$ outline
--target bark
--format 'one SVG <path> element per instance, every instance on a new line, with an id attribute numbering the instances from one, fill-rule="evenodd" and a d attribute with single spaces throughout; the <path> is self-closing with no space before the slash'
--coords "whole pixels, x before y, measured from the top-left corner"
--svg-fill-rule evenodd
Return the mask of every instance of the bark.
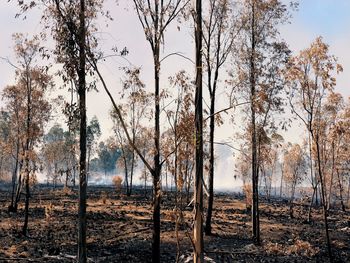
<path id="1" fill-rule="evenodd" d="M 15 207 L 15 201 L 16 185 L 18 168 L 19 148 L 20 148 L 19 141 L 19 137 L 17 140 L 16 149 L 15 164 L 12 175 L 12 188 L 11 199 L 11 203 L 8 209 L 10 213 L 11 212 L 16 212 Z"/>
<path id="2" fill-rule="evenodd" d="M 160 262 L 160 204 L 161 200 L 160 183 L 161 168 L 160 157 L 160 107 L 159 103 L 160 99 L 160 82 L 159 78 L 160 64 L 160 51 L 159 42 L 156 42 L 154 50 L 154 68 L 155 90 L 155 126 L 154 136 L 155 150 L 154 161 L 153 184 L 154 191 L 153 210 L 153 232 L 152 255 L 152 263 Z M 158 32 L 158 28 L 159 18 L 156 14 L 155 31 Z M 156 1 L 156 5 L 155 9 L 157 15 L 158 13 L 158 5 Z"/>
<path id="3" fill-rule="evenodd" d="M 332 193 L 333 181 L 335 166 L 335 145 L 333 141 L 332 144 L 332 161 L 331 176 L 329 186 L 328 199 L 327 206 L 327 210 L 329 210 L 331 206 L 331 197 Z"/>
<path id="4" fill-rule="evenodd" d="M 22 174 L 23 160 L 21 160 L 19 164 L 19 175 L 17 187 L 16 192 L 16 196 L 14 206 L 14 211 L 17 212 L 18 204 L 18 203 L 20 200 L 20 199 L 22 188 L 23 183 Z"/>
<path id="5" fill-rule="evenodd" d="M 87 181 L 86 179 L 87 183 L 88 183 L 90 175 L 90 162 L 91 152 L 91 148 L 92 146 L 90 145 L 86 148 L 88 149 L 87 154 L 87 170 L 86 168 L 87 174 Z"/>
<path id="6" fill-rule="evenodd" d="M 86 239 L 86 207 L 87 191 L 86 168 L 86 126 L 86 78 L 85 80 L 86 56 L 85 52 L 86 44 L 85 12 L 85 0 L 80 0 L 80 11 L 79 18 L 80 24 L 78 36 L 79 56 L 78 81 L 79 110 L 80 114 L 80 140 L 79 144 L 80 150 L 80 156 L 79 163 L 80 167 L 79 174 L 79 201 L 78 224 L 78 262 L 83 263 L 87 262 Z"/>
<path id="7" fill-rule="evenodd" d="M 251 44 L 250 67 L 250 72 L 251 110 L 251 125 L 252 157 L 252 210 L 252 223 L 253 239 L 256 244 L 260 244 L 260 237 L 258 205 L 259 205 L 258 194 L 258 174 L 259 166 L 258 168 L 257 143 L 256 127 L 255 106 L 256 86 L 255 73 L 255 33 L 255 4 L 254 0 L 252 4 L 251 35 Z"/>
<path id="8" fill-rule="evenodd" d="M 293 182 L 291 195 L 289 211 L 290 213 L 290 218 L 294 218 L 293 209 L 293 204 L 294 200 L 296 183 Z"/>
<path id="9" fill-rule="evenodd" d="M 202 0 L 196 0 L 195 34 L 196 56 L 196 80 L 195 103 L 195 118 L 196 140 L 196 146 L 195 155 L 196 161 L 194 196 L 195 196 L 194 205 L 194 235 L 193 239 L 194 245 L 194 263 L 200 263 L 204 262 L 204 256 L 203 227 L 203 120 L 202 97 Z"/>
<path id="10" fill-rule="evenodd" d="M 132 156 L 131 170 L 130 173 L 130 181 L 128 193 L 127 195 L 130 196 L 132 194 L 133 178 L 134 171 L 135 161 L 135 154 L 133 149 Z"/>
<path id="11" fill-rule="evenodd" d="M 31 73 L 29 69 L 29 65 L 27 65 L 26 68 L 26 77 L 27 99 L 27 107 L 26 130 L 25 151 L 25 188 L 26 192 L 25 199 L 25 213 L 24 224 L 22 229 L 22 233 L 25 237 L 27 234 L 28 225 L 29 209 L 30 188 L 29 183 L 30 176 L 29 163 L 30 159 L 29 158 L 30 142 L 30 138 L 31 132 L 30 134 L 31 117 L 32 119 L 31 113 L 31 109 L 32 99 L 31 95 L 32 91 L 32 85 L 30 75 Z"/>
<path id="12" fill-rule="evenodd" d="M 283 171 L 283 165 L 284 165 L 282 162 L 281 169 L 281 174 L 280 189 L 280 194 L 279 196 L 281 199 L 282 195 L 283 181 L 284 172 Z"/>
<path id="13" fill-rule="evenodd" d="M 346 212 L 344 211 L 346 211 L 345 206 L 343 199 L 343 186 L 341 182 L 339 171 L 337 168 L 336 171 L 338 182 L 339 192 L 341 204 L 342 211 Z"/>
<path id="14" fill-rule="evenodd" d="M 212 217 L 213 204 L 214 196 L 214 143 L 215 121 L 215 92 L 216 88 L 214 88 L 211 96 L 210 113 L 210 128 L 209 149 L 209 155 L 210 153 L 209 162 L 209 182 L 208 186 L 209 190 L 208 203 L 207 214 L 205 228 L 205 234 L 207 235 L 211 235 L 212 231 L 211 223 Z"/>
<path id="15" fill-rule="evenodd" d="M 30 158 L 26 157 L 26 161 L 25 176 L 25 188 L 26 192 L 25 199 L 25 215 L 24 224 L 22 230 L 22 234 L 25 236 L 27 236 L 28 229 L 29 211 L 29 207 L 30 191 L 30 187 L 29 182 L 30 178 L 29 165 L 29 159 Z"/>
<path id="16" fill-rule="evenodd" d="M 318 169 L 321 189 L 321 198 L 323 210 L 323 214 L 325 227 L 325 232 L 327 245 L 328 255 L 331 263 L 332 262 L 333 262 L 331 243 L 329 234 L 327 208 L 325 200 L 325 188 L 323 174 L 322 175 L 321 161 L 320 150 L 318 133 L 315 137 L 312 133 L 312 136 L 315 140 L 316 145 L 317 157 Z"/>

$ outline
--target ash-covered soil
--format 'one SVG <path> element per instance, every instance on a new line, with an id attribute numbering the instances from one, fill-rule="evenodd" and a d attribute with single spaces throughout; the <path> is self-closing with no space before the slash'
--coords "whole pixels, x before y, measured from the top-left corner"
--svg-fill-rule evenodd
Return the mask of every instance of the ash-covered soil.
<path id="1" fill-rule="evenodd" d="M 307 206 L 300 204 L 295 207 L 295 218 L 289 219 L 288 204 L 277 200 L 271 202 L 263 201 L 260 206 L 261 233 L 262 243 L 260 247 L 252 244 L 250 215 L 246 210 L 242 197 L 232 194 L 218 194 L 215 199 L 213 218 L 213 236 L 205 236 L 205 254 L 208 262 L 328 262 L 321 208 L 313 209 L 313 222 L 306 223 Z M 8 213 L 7 208 L 10 200 L 9 193 L 5 191 L 0 191 L 0 262 L 74 262 L 77 251 L 77 223 L 78 199 L 77 190 L 56 190 L 42 187 L 34 189 L 30 205 L 29 234 L 27 238 L 20 234 L 24 216 L 24 203 L 22 199 L 17 213 Z M 118 193 L 112 188 L 90 187 L 88 193 L 87 226 L 87 246 L 89 262 L 151 262 L 152 222 L 152 206 L 150 193 L 145 197 L 143 190 L 139 190 L 130 197 Z M 185 207 L 180 221 L 178 234 L 175 231 L 174 193 L 163 193 L 161 233 L 161 262 L 176 262 L 177 254 L 180 262 L 191 262 L 192 244 L 191 246 L 192 207 Z M 350 213 L 334 209 L 329 212 L 330 233 L 335 262 L 350 262 Z"/>

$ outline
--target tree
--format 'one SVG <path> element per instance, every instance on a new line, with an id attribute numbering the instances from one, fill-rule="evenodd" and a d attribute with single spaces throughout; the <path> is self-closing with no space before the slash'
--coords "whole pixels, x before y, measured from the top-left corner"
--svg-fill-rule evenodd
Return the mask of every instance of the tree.
<path id="1" fill-rule="evenodd" d="M 154 1 L 134 0 L 133 2 L 140 22 L 144 30 L 146 39 L 150 44 L 153 55 L 154 77 L 154 135 L 153 165 L 150 164 L 137 146 L 133 144 L 131 136 L 123 119 L 123 115 L 109 90 L 105 81 L 98 67 L 98 62 L 104 56 L 97 55 L 92 52 L 89 53 L 89 62 L 101 81 L 103 87 L 111 101 L 114 109 L 124 131 L 129 143 L 150 172 L 153 178 L 154 195 L 153 206 L 152 262 L 160 262 L 160 204 L 161 200 L 160 183 L 161 167 L 166 157 L 161 162 L 160 155 L 160 78 L 159 80 L 161 64 L 160 53 L 161 44 L 164 43 L 164 37 L 165 31 L 169 25 L 185 8 L 189 1 L 176 0 L 160 1 Z M 120 55 L 127 53 L 124 48 Z"/>
<path id="2" fill-rule="evenodd" d="M 202 88 L 202 37 L 202 0 L 196 0 L 195 11 L 194 9 L 195 45 L 196 86 L 195 91 L 195 143 L 196 147 L 195 154 L 195 172 L 194 195 L 194 225 L 193 229 L 194 257 L 194 263 L 200 263 L 204 262 L 204 253 L 203 230 L 203 127 Z"/>
<path id="3" fill-rule="evenodd" d="M 91 155 L 94 150 L 96 142 L 99 138 L 101 135 L 100 125 L 98 120 L 96 116 L 94 116 L 87 127 L 87 170 L 89 174 L 90 172 L 90 163 Z"/>
<path id="4" fill-rule="evenodd" d="M 180 220 L 182 217 L 183 201 L 182 194 L 185 183 L 188 179 L 190 170 L 189 171 L 190 162 L 193 158 L 193 147 L 189 147 L 192 143 L 194 130 L 193 105 L 193 89 L 190 83 L 190 79 L 184 71 L 180 71 L 173 77 L 169 78 L 172 90 L 176 90 L 177 94 L 174 100 L 174 108 L 170 108 L 164 107 L 170 128 L 162 133 L 162 138 L 165 142 L 162 146 L 163 151 L 166 156 L 170 156 L 166 160 L 166 169 L 170 171 L 174 177 L 175 187 L 175 231 L 177 239 L 177 261 L 179 260 L 180 254 L 180 242 L 178 233 Z"/>
<path id="5" fill-rule="evenodd" d="M 35 151 L 35 147 L 43 135 L 44 124 L 49 121 L 51 107 L 45 96 L 45 92 L 52 86 L 51 78 L 47 73 L 47 69 L 35 65 L 36 61 L 41 49 L 38 38 L 29 39 L 21 34 L 15 34 L 14 37 L 15 44 L 14 49 L 17 60 L 18 66 L 16 66 L 16 85 L 6 87 L 2 96 L 7 99 L 11 109 L 17 108 L 15 112 L 19 127 L 25 127 L 22 131 L 16 133 L 19 137 L 17 141 L 22 143 L 22 150 L 21 154 L 22 170 L 20 175 L 24 174 L 25 190 L 25 205 L 24 222 L 22 230 L 22 235 L 27 235 L 29 214 L 30 184 L 30 177 L 35 176 L 36 168 L 37 155 Z M 21 175 L 17 187 L 17 193 L 19 193 L 21 188 Z M 14 211 L 16 211 L 19 198 L 17 198 L 13 206 Z"/>
<path id="6" fill-rule="evenodd" d="M 66 164 L 65 160 L 67 151 L 65 143 L 64 132 L 60 125 L 56 124 L 49 131 L 44 137 L 44 143 L 42 151 L 43 159 L 45 159 L 47 168 L 48 176 L 52 177 L 53 184 L 55 187 L 61 171 L 65 170 L 65 166 Z"/>
<path id="7" fill-rule="evenodd" d="M 153 55 L 154 77 L 154 101 L 155 105 L 154 112 L 154 152 L 154 168 L 152 173 L 154 190 L 154 205 L 153 218 L 154 222 L 152 252 L 152 262 L 160 262 L 160 204 L 161 200 L 160 183 L 161 168 L 160 153 L 160 82 L 160 75 L 161 63 L 160 52 L 161 44 L 164 43 L 164 37 L 165 31 L 173 20 L 178 17 L 179 13 L 184 11 L 185 6 L 189 3 L 189 0 L 184 1 L 182 0 L 155 1 L 133 0 L 136 11 L 140 22 L 145 33 L 145 36 L 151 47 Z"/>
<path id="8" fill-rule="evenodd" d="M 321 189 L 321 196 L 325 228 L 325 233 L 329 258 L 333 260 L 328 227 L 328 219 L 326 203 L 326 191 L 322 166 L 320 139 L 321 133 L 323 128 L 321 124 L 321 110 L 326 92 L 332 92 L 336 84 L 336 80 L 333 74 L 342 71 L 342 67 L 337 63 L 337 59 L 333 56 L 329 54 L 329 46 L 323 42 L 322 37 L 317 37 L 310 47 L 302 51 L 296 56 L 290 59 L 290 64 L 287 72 L 287 77 L 291 84 L 291 88 L 289 94 L 290 103 L 292 110 L 299 119 L 304 124 L 310 135 L 313 144 L 315 148 L 315 153 L 317 165 L 317 174 Z"/>
<path id="9" fill-rule="evenodd" d="M 284 179 L 290 187 L 290 201 L 289 199 L 290 205 L 290 217 L 293 218 L 293 203 L 295 194 L 295 190 L 297 185 L 302 182 L 306 166 L 305 165 L 305 160 L 303 151 L 299 144 L 292 144 L 286 151 L 283 156 L 284 160 Z"/>
<path id="10" fill-rule="evenodd" d="M 114 141 L 112 138 L 110 138 L 105 142 L 100 142 L 98 148 L 97 152 L 99 159 L 100 166 L 102 169 L 106 177 L 108 171 L 115 169 L 116 164 L 116 160 L 113 155 Z"/>
<path id="11" fill-rule="evenodd" d="M 8 175 L 11 169 L 11 166 L 13 166 L 13 162 L 11 156 L 13 149 L 18 145 L 13 145 L 14 141 L 12 141 L 11 130 L 12 129 L 10 112 L 7 110 L 0 110 L 0 180 L 6 181 Z M 10 208 L 13 205 L 15 185 L 16 185 L 17 174 L 12 173 L 12 195 Z"/>
<path id="12" fill-rule="evenodd" d="M 139 139 L 141 132 L 144 128 L 141 122 L 145 119 L 150 120 L 152 115 L 149 106 L 151 95 L 145 91 L 145 85 L 140 78 L 140 68 L 128 69 L 130 68 L 123 68 L 126 76 L 123 82 L 123 88 L 121 94 L 121 99 L 126 98 L 126 104 L 118 106 L 123 114 L 123 118 L 126 125 L 130 132 L 132 144 L 137 145 L 139 148 L 142 143 Z M 130 196 L 132 192 L 134 170 L 137 163 L 137 155 L 134 148 L 129 144 L 117 114 L 112 109 L 111 115 L 114 125 L 114 130 L 116 134 L 116 138 L 118 145 L 121 150 L 123 162 L 118 163 L 124 168 L 126 189 L 127 195 Z"/>
<path id="13" fill-rule="evenodd" d="M 260 244 L 259 196 L 258 188 L 259 174 L 262 159 L 261 154 L 264 139 L 276 132 L 276 126 L 272 117 L 272 112 L 281 112 L 283 104 L 281 96 L 281 92 L 284 87 L 284 81 L 283 76 L 279 73 L 286 63 L 290 52 L 286 44 L 278 39 L 278 26 L 284 23 L 288 18 L 289 14 L 286 6 L 280 0 L 246 0 L 241 3 L 240 15 L 240 19 L 242 26 L 240 37 L 240 43 L 237 49 L 239 55 L 236 61 L 237 67 L 238 90 L 242 91 L 250 105 L 249 113 L 249 124 L 247 128 L 250 132 L 252 175 L 252 235 L 255 243 Z"/>
<path id="14" fill-rule="evenodd" d="M 217 89 L 219 85 L 219 74 L 231 51 L 236 34 L 235 29 L 232 24 L 233 19 L 232 17 L 231 2 L 227 0 L 210 0 L 208 3 L 208 13 L 203 22 L 203 55 L 207 73 L 207 81 L 210 98 L 209 117 L 209 163 L 208 186 L 209 190 L 208 205 L 205 227 L 204 229 L 207 236 L 211 234 L 211 223 L 213 206 L 214 192 L 214 145 L 216 112 L 216 101 Z"/>

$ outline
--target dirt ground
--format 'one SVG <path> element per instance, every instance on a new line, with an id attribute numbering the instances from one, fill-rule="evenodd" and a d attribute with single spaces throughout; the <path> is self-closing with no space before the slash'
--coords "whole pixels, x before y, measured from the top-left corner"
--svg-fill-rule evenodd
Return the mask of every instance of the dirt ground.
<path id="1" fill-rule="evenodd" d="M 274 201 L 273 203 L 261 202 L 261 228 L 262 246 L 254 246 L 250 238 L 251 229 L 250 214 L 246 212 L 243 200 L 238 195 L 220 194 L 215 199 L 213 218 L 213 235 L 205 238 L 205 254 L 208 262 L 328 262 L 326 251 L 321 210 L 313 209 L 313 222 L 309 224 L 306 221 L 307 207 L 300 205 L 296 207 L 294 220 L 289 218 L 287 203 Z M 29 236 L 25 237 L 20 234 L 24 216 L 23 202 L 20 203 L 18 214 L 8 213 L 9 193 L 0 191 L 0 262 L 74 262 L 77 251 L 77 191 L 68 191 L 40 188 L 33 192 L 30 207 Z M 152 219 L 152 209 L 150 197 L 146 199 L 142 191 L 130 197 L 117 194 L 113 188 L 89 188 L 87 223 L 87 245 L 89 262 L 151 262 Z M 329 219 L 334 258 L 334 262 L 350 262 L 350 213 L 332 209 Z M 161 235 L 161 262 L 175 262 L 177 251 L 176 232 L 175 234 L 173 195 L 163 192 Z M 180 262 L 191 262 L 191 230 L 192 208 L 188 207 L 184 212 L 183 221 L 179 233 L 179 252 Z"/>

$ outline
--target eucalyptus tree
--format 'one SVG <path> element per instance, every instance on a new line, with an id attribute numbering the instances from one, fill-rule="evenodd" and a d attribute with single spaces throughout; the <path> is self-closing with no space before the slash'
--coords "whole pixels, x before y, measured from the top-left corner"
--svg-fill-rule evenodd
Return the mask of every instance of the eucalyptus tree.
<path id="1" fill-rule="evenodd" d="M 284 162 L 284 179 L 287 183 L 290 188 L 290 206 L 289 210 L 291 219 L 294 217 L 293 212 L 293 205 L 295 194 L 296 186 L 301 183 L 304 179 L 303 175 L 304 175 L 306 167 L 305 154 L 303 150 L 299 144 L 294 144 L 289 146 L 283 156 Z"/>
<path id="2" fill-rule="evenodd" d="M 136 145 L 139 147 L 144 143 L 140 140 L 142 131 L 145 128 L 143 124 L 151 119 L 152 113 L 150 109 L 151 94 L 145 91 L 145 85 L 140 78 L 140 68 L 124 68 L 125 77 L 122 82 L 121 100 L 126 99 L 125 104 L 118 106 L 123 115 L 123 119 L 130 133 L 132 144 Z M 114 110 L 111 111 L 111 116 L 114 123 L 114 131 L 116 135 L 116 141 L 121 150 L 122 156 L 122 161 L 118 164 L 123 167 L 125 174 L 126 193 L 129 197 L 132 193 L 134 173 L 137 163 L 138 157 L 134 148 L 129 143 L 126 137 L 118 116 Z"/>
<path id="3" fill-rule="evenodd" d="M 101 135 L 101 131 L 99 122 L 96 116 L 94 116 L 90 121 L 87 127 L 87 170 L 88 174 L 90 174 L 90 162 L 91 156 L 96 147 L 97 141 L 100 137 Z"/>
<path id="4" fill-rule="evenodd" d="M 30 178 L 34 176 L 37 169 L 36 164 L 38 157 L 35 148 L 43 135 L 44 126 L 49 120 L 51 109 L 50 103 L 46 98 L 46 93 L 52 86 L 51 76 L 47 72 L 47 68 L 37 66 L 39 56 L 42 48 L 39 41 L 38 37 L 29 38 L 21 34 L 15 34 L 14 37 L 15 44 L 14 49 L 17 60 L 17 65 L 13 64 L 16 69 L 16 84 L 5 88 L 3 96 L 7 101 L 11 108 L 16 107 L 18 120 L 18 125 L 24 128 L 16 135 L 20 138 L 16 141 L 21 143 L 21 156 L 22 170 L 18 179 L 17 190 L 18 196 L 21 189 L 21 176 L 24 175 L 25 193 L 25 205 L 24 222 L 22 230 L 22 235 L 27 235 L 28 231 L 30 188 Z M 13 205 L 13 209 L 16 210 L 19 197 L 17 197 Z"/>
<path id="5" fill-rule="evenodd" d="M 194 218 L 193 235 L 194 263 L 200 263 L 204 262 L 204 251 L 203 228 L 203 94 L 202 90 L 203 74 L 203 65 L 202 50 L 203 46 L 202 13 L 202 0 L 196 0 L 193 13 L 195 33 L 195 55 L 196 77 L 195 100 L 195 152 L 195 171 L 194 194 Z"/>
<path id="6" fill-rule="evenodd" d="M 317 179 L 320 183 L 324 222 L 325 226 L 325 235 L 327 244 L 328 254 L 331 261 L 333 260 L 329 233 L 325 183 L 324 172 L 322 167 L 321 138 L 323 131 L 323 122 L 321 114 L 321 110 L 324 104 L 324 100 L 326 95 L 332 92 L 336 84 L 336 79 L 334 75 L 342 71 L 341 65 L 337 63 L 337 58 L 329 54 L 329 46 L 323 42 L 322 37 L 317 37 L 310 47 L 303 50 L 297 55 L 290 59 L 289 66 L 286 75 L 290 83 L 289 97 L 291 109 L 298 118 L 305 126 L 310 135 L 312 144 L 315 149 L 315 155 L 317 174 Z"/>
<path id="7" fill-rule="evenodd" d="M 78 244 L 78 258 L 79 262 L 87 262 L 86 247 L 86 201 L 87 197 L 86 192 L 87 188 L 86 171 L 86 131 L 86 92 L 88 88 L 94 88 L 94 81 L 87 85 L 86 75 L 88 70 L 93 75 L 87 66 L 87 57 L 88 51 L 97 45 L 96 38 L 92 35 L 96 28 L 94 22 L 99 11 L 100 13 L 103 0 L 81 0 L 77 1 L 65 0 L 37 0 L 23 1 L 17 0 L 23 12 L 39 5 L 44 7 L 42 19 L 45 28 L 50 30 L 56 44 L 53 53 L 57 63 L 61 64 L 63 68 L 59 73 L 65 84 L 71 84 L 76 89 L 79 100 L 78 104 L 79 114 L 79 148 L 80 152 L 79 163 L 79 205 Z"/>
<path id="8" fill-rule="evenodd" d="M 217 89 L 220 88 L 220 75 L 227 59 L 231 53 L 235 38 L 239 30 L 235 25 L 233 10 L 233 3 L 229 0 L 209 0 L 205 5 L 205 12 L 206 14 L 203 18 L 203 56 L 204 64 L 207 76 L 207 83 L 210 97 L 209 114 L 209 163 L 208 186 L 209 190 L 208 205 L 205 227 L 205 233 L 209 236 L 211 233 L 211 223 L 213 206 L 214 190 L 214 143 L 216 119 L 216 115 Z"/>
<path id="9" fill-rule="evenodd" d="M 165 38 L 165 32 L 171 23 L 178 17 L 181 12 L 185 12 L 185 7 L 191 1 L 187 0 L 173 0 L 161 1 L 155 0 L 151 1 L 139 0 L 133 0 L 134 5 L 141 25 L 144 31 L 146 39 L 149 43 L 152 50 L 153 57 L 154 77 L 154 102 L 155 106 L 154 111 L 154 163 L 154 167 L 152 172 L 153 180 L 153 185 L 155 193 L 153 202 L 154 204 L 153 218 L 154 222 L 152 253 L 152 258 L 153 262 L 159 262 L 160 230 L 160 205 L 161 199 L 160 184 L 161 170 L 160 147 L 160 91 L 160 77 L 161 63 L 160 50 Z"/>
<path id="10" fill-rule="evenodd" d="M 290 52 L 286 44 L 279 39 L 279 26 L 288 21 L 289 15 L 287 6 L 278 0 L 245 0 L 240 3 L 240 22 L 242 26 L 240 31 L 239 40 L 236 48 L 238 55 L 235 60 L 236 64 L 234 69 L 237 76 L 237 90 L 243 95 L 250 105 L 248 116 L 249 122 L 247 128 L 250 133 L 251 152 L 252 196 L 253 200 L 252 205 L 252 232 L 253 238 L 256 244 L 260 244 L 259 196 L 258 190 L 259 174 L 261 163 L 261 149 L 265 135 L 270 136 L 276 132 L 276 126 L 273 117 L 273 112 L 281 112 L 283 109 L 283 102 L 281 94 L 284 87 L 284 80 L 281 70 L 286 63 Z"/>
<path id="11" fill-rule="evenodd" d="M 152 262 L 160 262 L 160 215 L 161 193 L 160 188 L 161 168 L 167 157 L 161 160 L 160 143 L 160 96 L 161 92 L 160 87 L 160 73 L 162 60 L 160 51 L 165 39 L 165 32 L 171 23 L 178 18 L 180 14 L 185 12 L 185 8 L 191 0 L 173 0 L 161 1 L 155 0 L 151 1 L 139 0 L 132 0 L 141 25 L 144 31 L 146 39 L 149 43 L 151 47 L 153 57 L 154 79 L 154 135 L 153 166 L 149 163 L 139 147 L 133 143 L 132 138 L 125 122 L 121 111 L 112 95 L 102 74 L 99 69 L 98 64 L 104 55 L 99 54 L 89 53 L 89 62 L 97 74 L 101 82 L 103 87 L 111 101 L 117 117 L 119 118 L 121 126 L 124 131 L 129 143 L 150 172 L 153 178 L 154 197 L 153 204 Z M 124 48 L 119 55 L 125 55 L 126 52 Z"/>

